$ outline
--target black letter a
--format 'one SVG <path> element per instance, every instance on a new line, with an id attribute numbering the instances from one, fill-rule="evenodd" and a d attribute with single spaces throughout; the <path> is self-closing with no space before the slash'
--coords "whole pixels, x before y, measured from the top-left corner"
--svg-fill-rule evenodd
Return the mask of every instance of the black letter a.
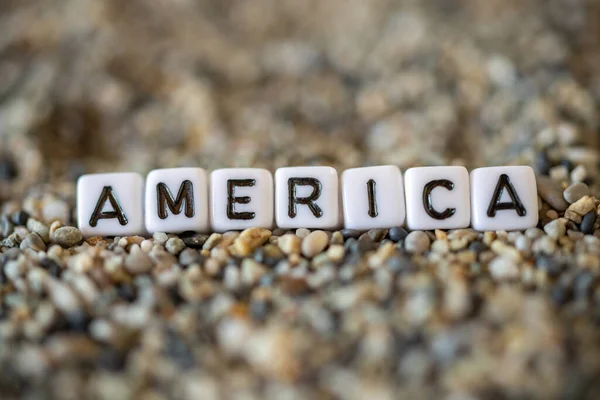
<path id="1" fill-rule="evenodd" d="M 495 217 L 497 210 L 507 210 L 514 209 L 517 213 L 521 217 L 526 215 L 526 211 L 507 174 L 502 174 L 499 179 L 486 214 L 490 217 Z M 499 202 L 505 189 L 506 189 L 511 199 L 511 202 Z"/>
<path id="2" fill-rule="evenodd" d="M 90 226 L 95 227 L 99 219 L 108 219 L 117 218 L 121 225 L 126 225 L 128 221 L 119 203 L 114 194 L 112 186 L 104 186 L 101 194 L 94 211 L 90 219 L 89 224 Z M 114 211 L 109 211 L 103 212 L 102 210 L 107 200 L 109 201 Z"/>

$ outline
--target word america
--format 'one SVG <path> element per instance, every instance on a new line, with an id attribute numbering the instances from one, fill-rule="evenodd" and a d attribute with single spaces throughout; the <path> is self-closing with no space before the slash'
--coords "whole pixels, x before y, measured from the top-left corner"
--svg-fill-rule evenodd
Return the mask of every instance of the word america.
<path id="1" fill-rule="evenodd" d="M 78 182 L 77 195 L 79 228 L 85 236 L 117 236 L 151 234 L 157 232 L 179 233 L 186 231 L 205 232 L 211 230 L 219 232 L 257 227 L 271 229 L 275 225 L 281 228 L 337 229 L 341 227 L 362 230 L 406 225 L 412 230 L 450 229 L 472 227 L 477 230 L 523 230 L 538 225 L 538 205 L 535 175 L 530 166 L 506 166 L 481 168 L 468 172 L 465 167 L 454 166 L 409 168 L 403 176 L 399 168 L 388 165 L 349 169 L 343 172 L 340 185 L 336 170 L 327 166 L 278 168 L 273 176 L 268 170 L 253 168 L 232 168 L 215 170 L 210 175 L 210 183 L 206 171 L 200 168 L 177 168 L 153 170 L 148 174 L 145 184 L 142 177 L 135 173 L 116 173 L 83 175 Z"/>

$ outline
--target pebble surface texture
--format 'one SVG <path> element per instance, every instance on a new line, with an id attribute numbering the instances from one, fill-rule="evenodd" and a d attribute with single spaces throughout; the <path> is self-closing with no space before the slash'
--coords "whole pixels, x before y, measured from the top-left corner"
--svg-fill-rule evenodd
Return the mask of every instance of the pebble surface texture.
<path id="1" fill-rule="evenodd" d="M 457 1 L 427 2 L 380 0 L 256 0 L 151 2 L 139 0 L 6 1 L 0 8 L 0 320 L 0 395 L 1 399 L 191 399 L 230 398 L 265 399 L 312 398 L 335 399 L 596 399 L 600 390 L 600 252 L 597 133 L 600 127 L 600 6 L 592 0 Z M 149 237 L 83 238 L 76 227 L 75 181 L 82 173 L 128 171 L 144 174 L 155 168 L 277 167 L 299 165 L 332 165 L 338 170 L 382 163 L 407 167 L 427 165 L 532 165 L 536 171 L 539 194 L 539 225 L 523 232 L 478 232 L 468 229 L 411 232 L 403 228 L 329 231 L 248 229 L 242 232 L 174 235 L 158 232 Z"/>

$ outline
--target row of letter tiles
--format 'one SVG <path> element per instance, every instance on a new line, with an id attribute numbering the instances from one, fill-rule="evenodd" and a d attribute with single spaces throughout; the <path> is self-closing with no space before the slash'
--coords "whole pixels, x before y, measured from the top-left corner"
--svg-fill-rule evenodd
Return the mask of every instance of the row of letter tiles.
<path id="1" fill-rule="evenodd" d="M 178 168 L 154 170 L 147 175 L 146 184 L 138 173 L 116 173 L 84 175 L 79 179 L 77 191 L 79 228 L 85 236 L 119 236 L 165 232 L 171 233 L 240 230 L 252 227 L 293 229 L 297 228 L 332 229 L 344 228 L 362 230 L 406 225 L 410 230 L 454 229 L 471 226 L 477 230 L 522 230 L 538 225 L 537 191 L 534 172 L 529 166 L 511 166 L 478 168 L 469 173 L 464 167 L 454 166 L 409 168 L 403 177 L 398 167 L 388 165 L 349 169 L 343 172 L 340 185 L 336 170 L 330 167 L 288 167 L 276 169 L 274 180 L 269 170 L 254 168 L 231 168 L 214 170 L 209 177 L 202 168 Z"/>

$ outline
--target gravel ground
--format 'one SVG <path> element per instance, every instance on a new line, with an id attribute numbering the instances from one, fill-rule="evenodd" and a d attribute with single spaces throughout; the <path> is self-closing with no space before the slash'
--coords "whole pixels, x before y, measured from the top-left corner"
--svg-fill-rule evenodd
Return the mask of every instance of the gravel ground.
<path id="1" fill-rule="evenodd" d="M 597 191 L 600 114 L 600 2 L 580 0 L 463 1 L 309 0 L 144 1 L 140 0 L 4 0 L 0 8 L 0 398 L 43 399 L 347 398 L 474 399 L 595 399 L 600 388 L 600 202 Z M 475 232 L 471 230 L 408 232 L 399 226 L 388 230 L 321 232 L 250 229 L 242 232 L 82 239 L 75 220 L 75 178 L 86 172 L 130 171 L 145 173 L 156 167 L 199 166 L 209 169 L 227 166 L 333 165 L 336 169 L 386 163 L 402 166 L 457 164 L 470 167 L 503 164 L 534 165 L 538 178 L 540 224 L 524 232 Z"/>

